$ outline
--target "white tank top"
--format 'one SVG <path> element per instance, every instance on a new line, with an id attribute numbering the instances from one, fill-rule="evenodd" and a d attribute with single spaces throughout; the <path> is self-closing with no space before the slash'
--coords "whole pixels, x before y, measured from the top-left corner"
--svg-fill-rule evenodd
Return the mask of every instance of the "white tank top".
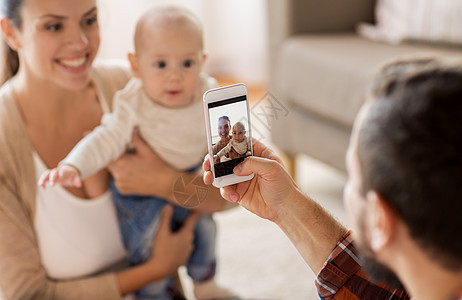
<path id="1" fill-rule="evenodd" d="M 36 197 L 36 212 L 34 223 L 42 264 L 49 277 L 56 279 L 68 279 L 90 275 L 101 271 L 118 262 L 126 256 L 116 216 L 116 212 L 110 191 L 105 192 L 102 196 L 91 199 L 82 199 L 73 195 L 59 184 L 44 190 L 38 187 Z M 33 153 L 37 180 L 47 168 L 37 153 Z"/>

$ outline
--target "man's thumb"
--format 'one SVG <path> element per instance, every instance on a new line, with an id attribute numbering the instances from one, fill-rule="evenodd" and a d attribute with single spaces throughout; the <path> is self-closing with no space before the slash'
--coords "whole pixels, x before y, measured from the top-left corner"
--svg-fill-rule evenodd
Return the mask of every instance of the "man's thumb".
<path id="1" fill-rule="evenodd" d="M 253 173 L 257 174 L 258 175 L 263 175 L 269 171 L 273 169 L 272 164 L 274 161 L 263 158 L 252 156 L 246 158 L 243 162 L 236 166 L 233 171 L 235 175 L 242 176 L 247 176 Z"/>

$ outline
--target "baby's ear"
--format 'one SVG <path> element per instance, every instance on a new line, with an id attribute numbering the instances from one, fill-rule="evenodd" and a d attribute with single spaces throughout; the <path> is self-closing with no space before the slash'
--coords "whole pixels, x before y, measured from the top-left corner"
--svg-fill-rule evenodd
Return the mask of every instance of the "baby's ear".
<path id="1" fill-rule="evenodd" d="M 128 55 L 128 59 L 130 63 L 131 67 L 132 73 L 133 76 L 138 78 L 140 77 L 138 69 L 138 65 L 137 58 L 135 53 L 129 53 Z"/>

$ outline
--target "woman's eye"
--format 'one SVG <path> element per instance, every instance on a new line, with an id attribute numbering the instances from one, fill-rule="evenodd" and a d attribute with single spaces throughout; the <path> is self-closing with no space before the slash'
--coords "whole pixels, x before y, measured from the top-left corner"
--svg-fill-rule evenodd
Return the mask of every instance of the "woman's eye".
<path id="1" fill-rule="evenodd" d="M 94 17 L 87 18 L 82 21 L 82 25 L 87 26 L 91 26 L 96 23 L 97 23 L 98 19 L 97 20 L 97 16 L 92 16 Z"/>
<path id="2" fill-rule="evenodd" d="M 166 67 L 166 63 L 162 61 L 157 62 L 155 63 L 155 67 L 160 68 L 164 68 Z"/>
<path id="3" fill-rule="evenodd" d="M 183 66 L 188 68 L 190 67 L 195 63 L 191 60 L 187 60 L 183 62 Z"/>
<path id="4" fill-rule="evenodd" d="M 58 30 L 62 29 L 62 24 L 60 23 L 55 23 L 57 24 L 46 25 L 45 28 L 49 31 L 60 31 Z"/>

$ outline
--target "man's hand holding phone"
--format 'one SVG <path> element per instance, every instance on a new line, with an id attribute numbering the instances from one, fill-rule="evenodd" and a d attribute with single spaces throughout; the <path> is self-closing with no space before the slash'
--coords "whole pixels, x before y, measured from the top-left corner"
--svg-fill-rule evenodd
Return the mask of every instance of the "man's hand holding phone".
<path id="1" fill-rule="evenodd" d="M 252 179 L 254 175 L 249 173 L 245 176 L 236 176 L 233 172 L 234 167 L 248 157 L 252 155 L 251 129 L 247 89 L 244 84 L 236 84 L 209 90 L 204 95 L 203 100 L 209 152 L 211 159 L 210 169 L 213 176 L 213 180 L 212 184 L 217 187 L 221 187 Z"/>
<path id="2" fill-rule="evenodd" d="M 280 158 L 270 148 L 259 142 L 253 139 L 253 156 L 249 156 L 241 163 L 235 167 L 233 171 L 236 176 L 246 176 L 250 174 L 256 174 L 250 181 L 241 182 L 230 186 L 225 186 L 220 188 L 221 195 L 227 200 L 231 202 L 238 202 L 245 208 L 263 218 L 277 222 L 278 217 L 283 210 L 285 199 L 294 199 L 301 193 L 294 181 L 284 167 Z M 211 185 L 214 180 L 210 165 L 210 157 L 208 154 L 203 162 L 204 176 L 204 182 Z"/>

